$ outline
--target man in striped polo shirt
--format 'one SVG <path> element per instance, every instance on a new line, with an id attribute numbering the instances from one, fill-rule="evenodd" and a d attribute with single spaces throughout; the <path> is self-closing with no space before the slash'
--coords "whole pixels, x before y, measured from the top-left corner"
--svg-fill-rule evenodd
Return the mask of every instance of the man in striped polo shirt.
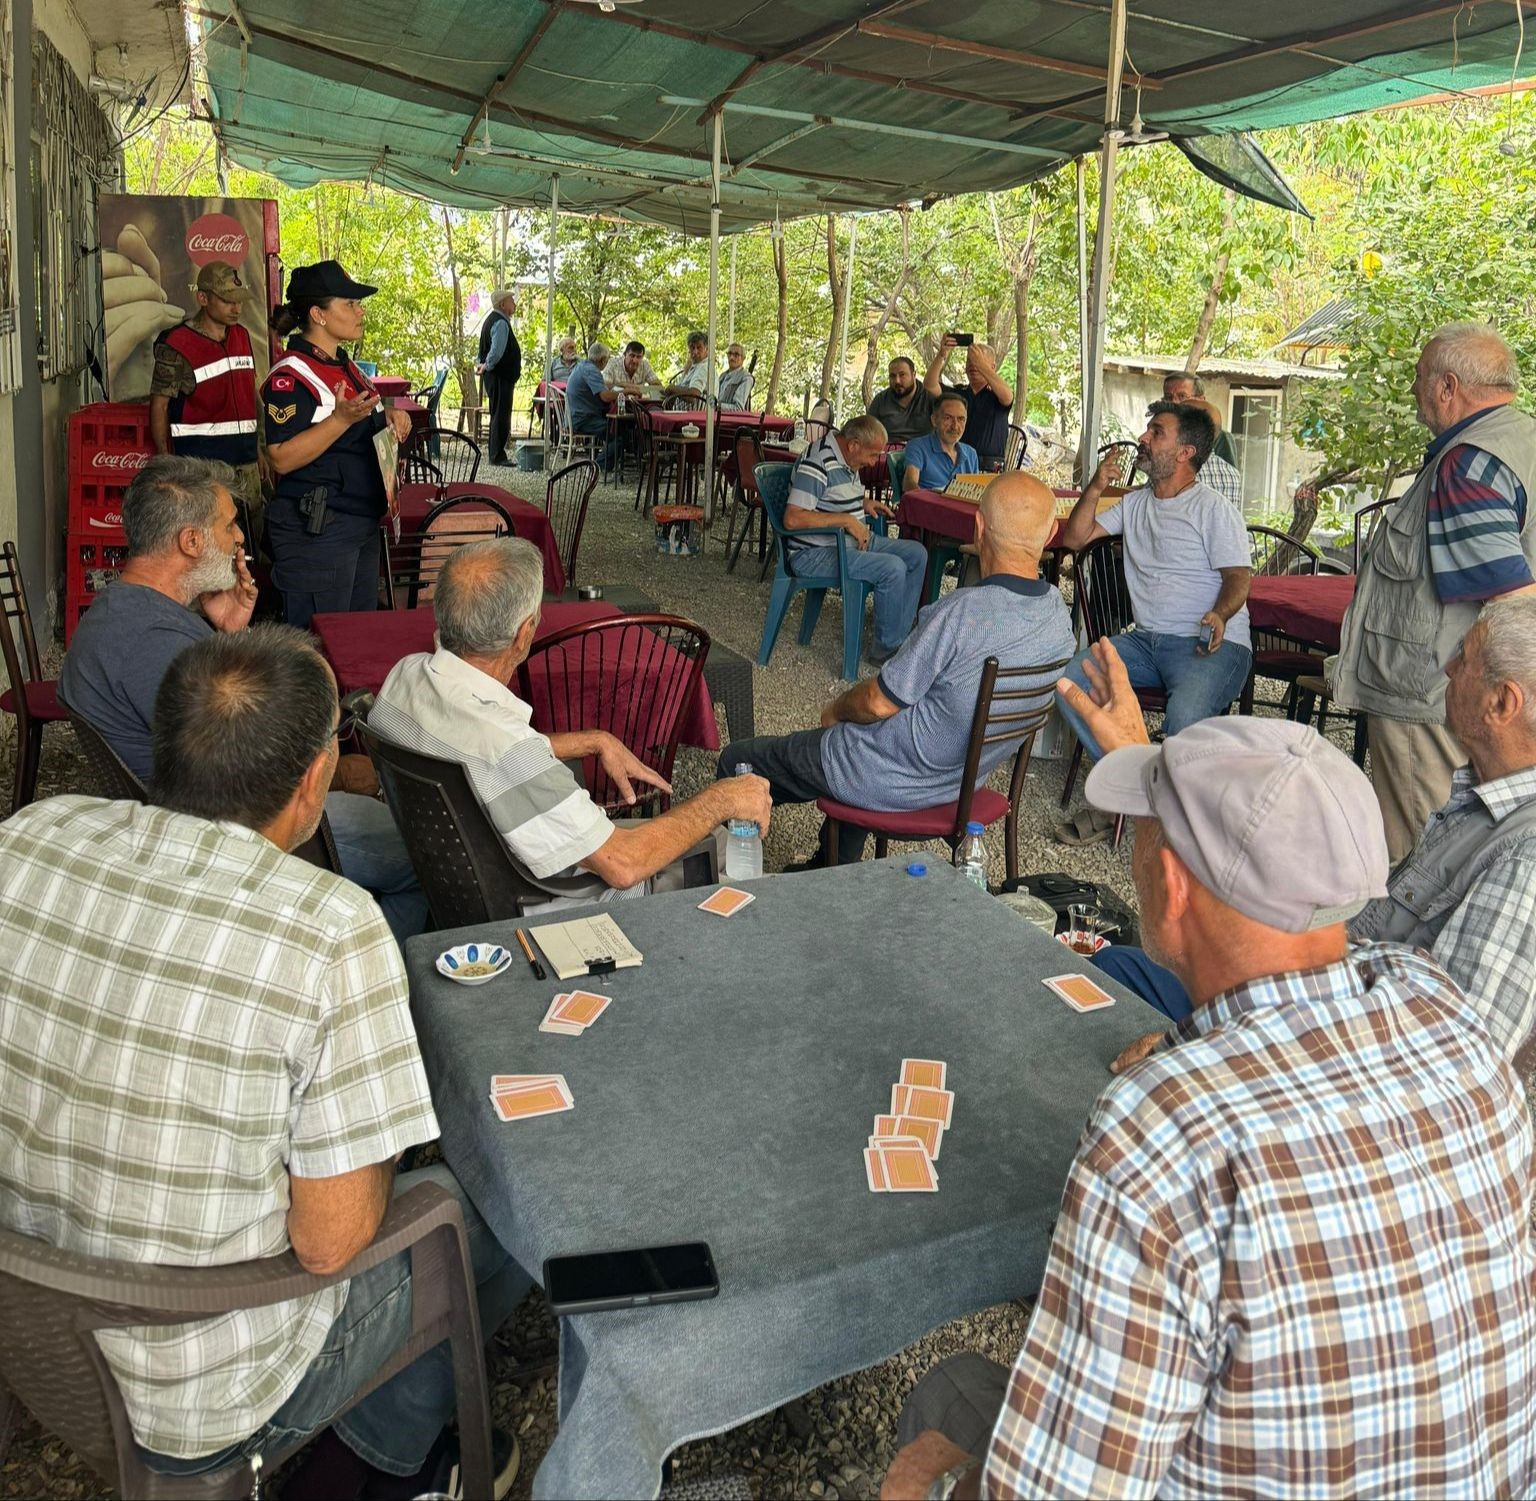
<path id="1" fill-rule="evenodd" d="M 866 659 L 878 668 L 901 646 L 913 624 L 927 563 L 927 551 L 919 542 L 874 535 L 864 517 L 894 514 L 887 505 L 867 501 L 859 470 L 883 462 L 887 430 L 877 419 L 866 415 L 856 417 L 809 447 L 796 465 L 783 521 L 790 531 L 806 530 L 811 534 L 793 544 L 792 568 L 798 577 L 838 577 L 836 542 L 828 528 L 846 530 L 853 547 L 846 557 L 852 578 L 872 585 L 874 590 L 874 644 Z"/>

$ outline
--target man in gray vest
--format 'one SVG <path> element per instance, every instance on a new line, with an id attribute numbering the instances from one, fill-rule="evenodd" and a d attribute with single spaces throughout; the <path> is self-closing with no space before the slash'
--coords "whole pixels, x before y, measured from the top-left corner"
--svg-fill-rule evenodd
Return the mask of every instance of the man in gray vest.
<path id="1" fill-rule="evenodd" d="M 1488 604 L 1446 666 L 1445 707 L 1450 731 L 1467 752 L 1471 763 L 1456 770 L 1448 802 L 1431 817 L 1415 850 L 1391 873 L 1386 896 L 1372 901 L 1348 921 L 1351 942 L 1393 942 L 1430 951 L 1473 1002 L 1497 1048 L 1525 1075 L 1536 1058 L 1531 1036 L 1536 1023 L 1536 597 L 1525 595 Z M 1135 948 L 1106 948 L 1095 962 L 1177 1022 L 1189 1014 L 1189 1000 L 1177 978 Z M 1117 1072 L 1145 1054 L 1158 1041 L 1155 1034 L 1131 1046 L 1116 1063 Z"/>
<path id="2" fill-rule="evenodd" d="M 1454 322 L 1433 333 L 1418 361 L 1413 389 L 1418 416 L 1434 436 L 1414 482 L 1379 525 L 1362 561 L 1352 604 L 1344 620 L 1333 686 L 1336 702 L 1367 714 L 1372 780 L 1381 805 L 1391 859 L 1399 861 L 1411 850 L 1430 814 L 1446 801 L 1454 771 L 1466 759 L 1445 728 L 1446 664 L 1488 600 L 1536 589 L 1532 570 L 1536 541 L 1526 502 L 1536 485 L 1536 422 L 1513 405 L 1519 377 L 1515 359 L 1505 341 L 1488 325 Z"/>

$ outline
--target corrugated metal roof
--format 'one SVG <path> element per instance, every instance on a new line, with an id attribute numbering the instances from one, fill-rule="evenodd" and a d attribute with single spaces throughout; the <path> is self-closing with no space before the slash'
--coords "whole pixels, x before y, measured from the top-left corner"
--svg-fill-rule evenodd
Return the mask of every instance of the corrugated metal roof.
<path id="1" fill-rule="evenodd" d="M 1279 382 L 1295 377 L 1306 379 L 1328 378 L 1336 373 L 1321 367 L 1305 367 L 1294 363 L 1269 359 L 1247 359 L 1212 356 L 1202 360 L 1198 371 L 1202 378 L 1217 376 Z M 1110 353 L 1105 356 L 1105 370 L 1137 371 L 1160 375 L 1165 375 L 1184 371 L 1187 357 L 1180 355 L 1139 355 Z"/>
<path id="2" fill-rule="evenodd" d="M 1299 347 L 1303 349 L 1347 347 L 1356 333 L 1370 330 L 1381 322 L 1381 314 L 1360 315 L 1349 298 L 1336 297 L 1317 309 L 1272 346 L 1273 350 Z"/>

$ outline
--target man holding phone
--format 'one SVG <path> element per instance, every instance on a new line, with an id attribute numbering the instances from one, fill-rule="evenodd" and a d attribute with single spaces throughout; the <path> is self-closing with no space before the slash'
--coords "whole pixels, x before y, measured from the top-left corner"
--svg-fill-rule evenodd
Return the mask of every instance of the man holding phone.
<path id="1" fill-rule="evenodd" d="M 1014 391 L 998 374 L 995 353 L 988 344 L 974 342 L 974 336 L 967 333 L 946 333 L 924 378 L 924 389 L 934 401 L 947 392 L 958 395 L 967 402 L 967 421 L 961 440 L 975 451 L 983 471 L 1000 468 L 1007 446 L 1009 416 L 1014 399 Z M 966 383 L 960 386 L 944 384 L 943 373 L 952 351 L 964 347 Z"/>
<path id="2" fill-rule="evenodd" d="M 1210 454 L 1215 429 L 1209 414 L 1197 406 L 1160 401 L 1149 407 L 1149 423 L 1138 444 L 1138 463 L 1150 483 L 1125 495 L 1121 503 L 1099 516 L 1096 505 L 1119 471 L 1118 461 L 1107 459 L 1093 476 L 1063 528 L 1062 545 L 1076 551 L 1101 538 L 1118 535 L 1124 538 L 1124 572 L 1134 614 L 1134 628 L 1112 638 L 1134 686 L 1166 694 L 1164 732 L 1169 737 L 1191 724 L 1219 714 L 1241 693 L 1253 660 L 1246 602 L 1252 575 L 1250 543 L 1239 510 L 1199 479 L 1198 471 Z M 1057 839 L 1073 846 L 1107 839 L 1113 818 L 1086 807 L 1071 822 L 1056 826 Z M 1063 702 L 1061 711 L 1091 757 L 1099 758 L 1101 748 L 1071 705 Z M 1082 653 L 1065 674 L 1086 690 Z"/>

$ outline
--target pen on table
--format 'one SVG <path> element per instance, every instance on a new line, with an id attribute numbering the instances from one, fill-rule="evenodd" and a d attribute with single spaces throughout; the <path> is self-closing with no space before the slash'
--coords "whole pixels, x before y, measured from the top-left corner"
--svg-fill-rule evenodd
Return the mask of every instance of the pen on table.
<path id="1" fill-rule="evenodd" d="M 515 930 L 515 935 L 519 944 L 523 951 L 535 978 L 542 981 L 548 977 L 542 965 L 536 957 L 523 930 Z"/>

